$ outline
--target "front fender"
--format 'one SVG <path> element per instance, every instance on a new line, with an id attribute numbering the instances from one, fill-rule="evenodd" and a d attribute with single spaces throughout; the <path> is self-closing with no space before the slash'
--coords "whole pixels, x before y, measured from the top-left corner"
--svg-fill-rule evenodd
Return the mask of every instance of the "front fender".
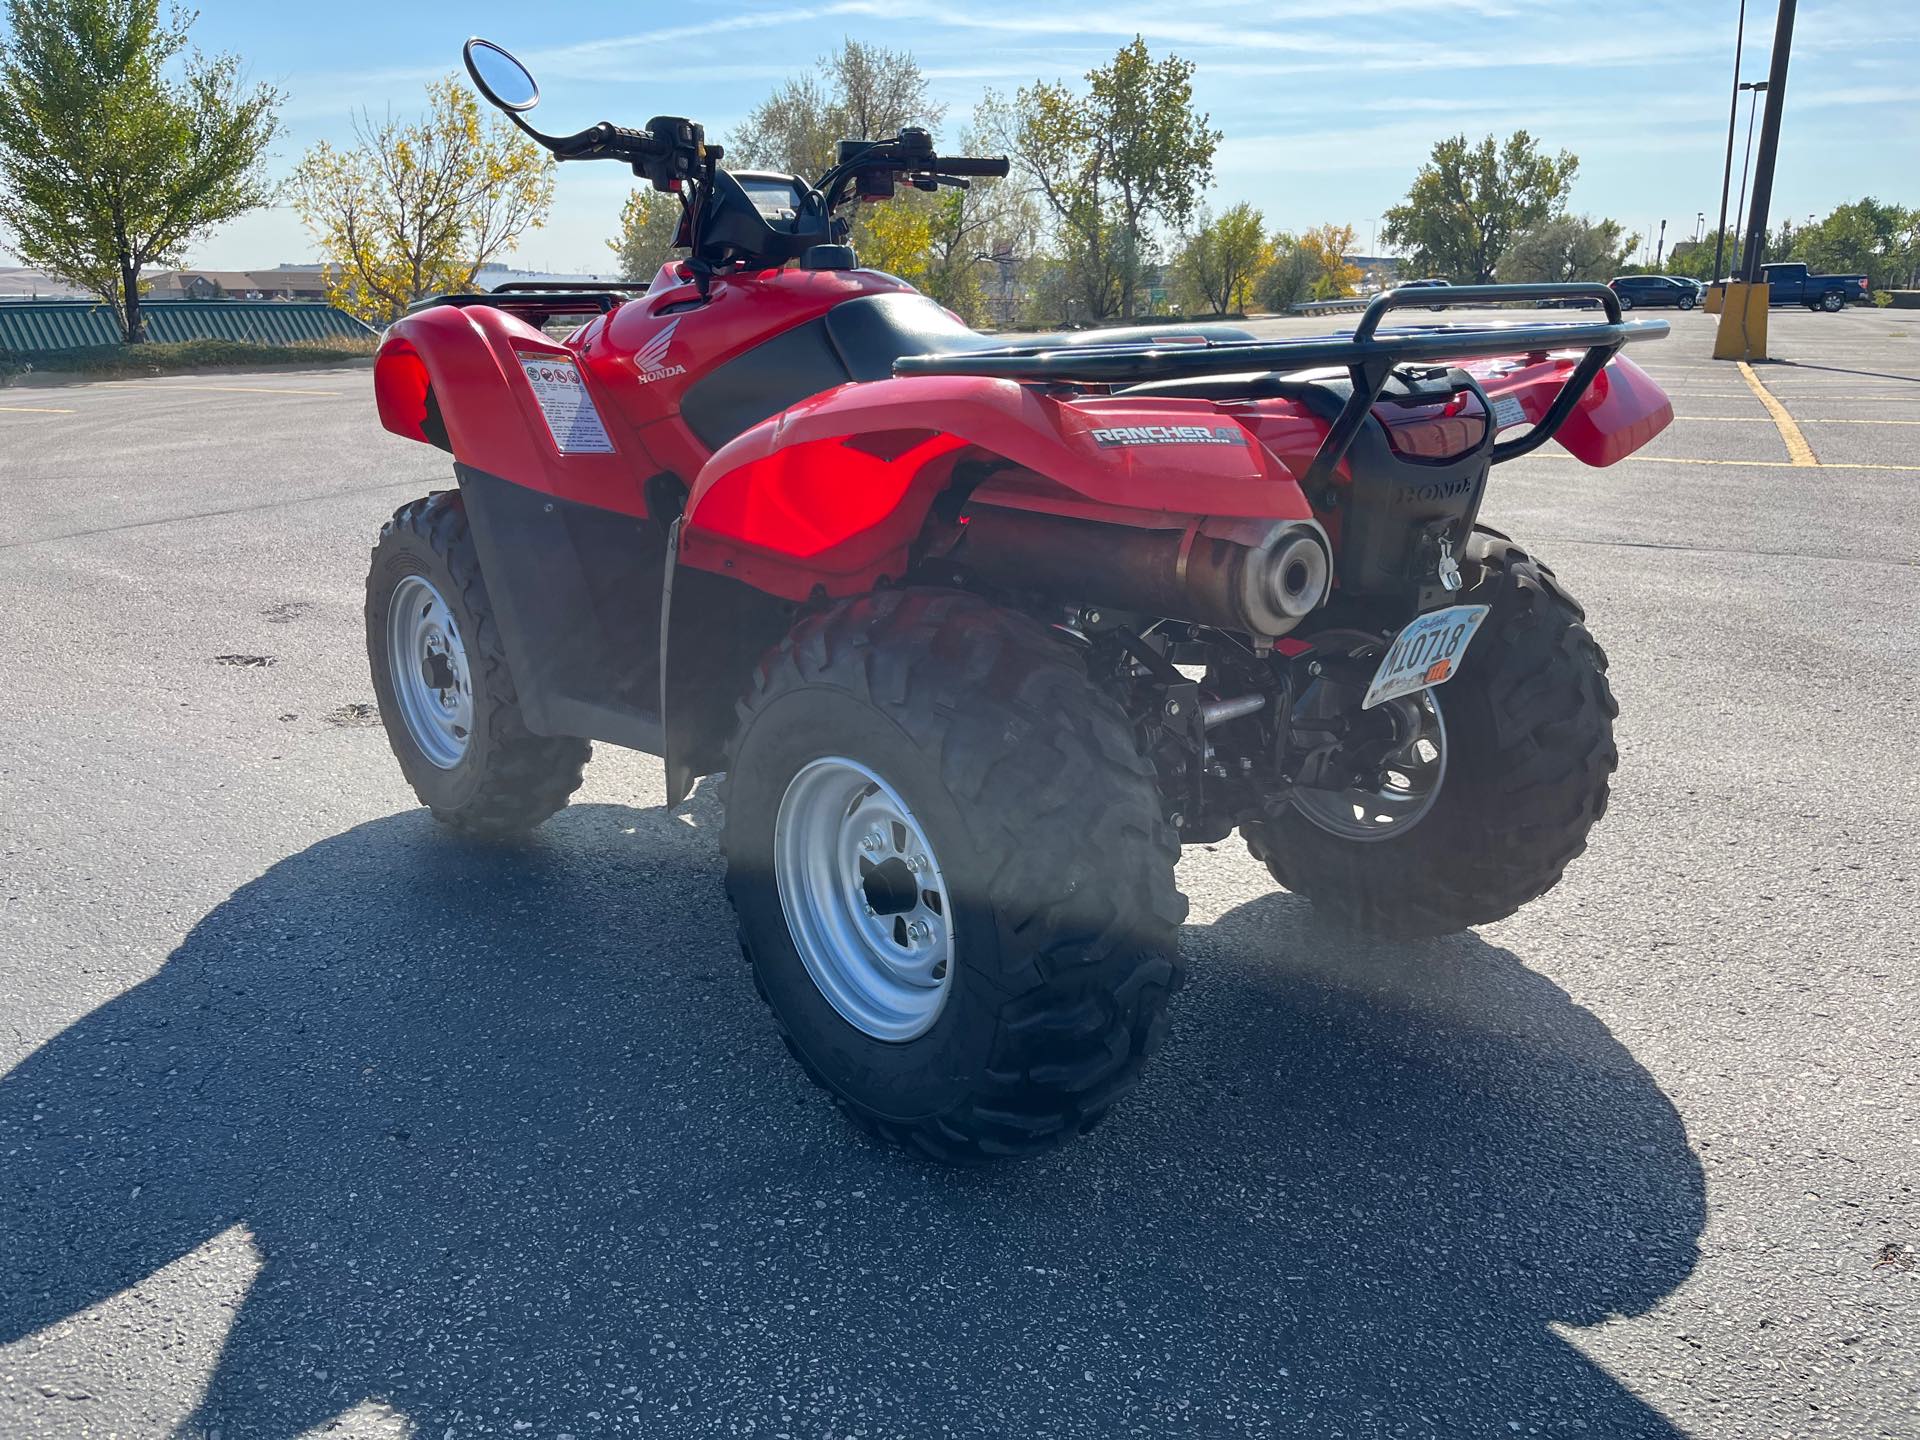
<path id="1" fill-rule="evenodd" d="M 638 517 L 647 513 L 640 482 L 659 469 L 575 354 L 520 319 L 493 307 L 438 305 L 412 313 L 390 327 L 375 362 L 375 395 L 381 422 L 388 431 L 450 450 L 458 462 L 531 490 Z M 575 366 L 613 445 L 612 453 L 559 449 L 521 363 L 543 358 Z"/>
<path id="2" fill-rule="evenodd" d="M 831 595 L 857 594 L 906 570 L 909 548 L 961 459 L 977 458 L 1026 475 L 1113 518 L 1162 527 L 1171 515 L 1307 519 L 1312 513 L 1292 476 L 1233 416 L 1208 401 L 1166 397 L 1054 397 L 1007 380 L 972 376 L 927 376 L 845 385 L 802 402 L 735 438 L 703 466 L 690 492 L 679 557 L 682 564 L 730 575 L 771 594 L 798 600 L 821 588 Z"/>

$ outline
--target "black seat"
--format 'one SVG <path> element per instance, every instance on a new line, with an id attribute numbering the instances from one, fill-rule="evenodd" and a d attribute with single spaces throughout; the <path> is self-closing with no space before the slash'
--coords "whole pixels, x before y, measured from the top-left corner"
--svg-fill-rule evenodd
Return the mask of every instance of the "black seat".
<path id="1" fill-rule="evenodd" d="M 894 360 L 911 355 L 948 354 L 1007 348 L 1077 348 L 1173 339 L 1254 340 L 1252 333 L 1231 325 L 1164 324 L 1041 334 L 986 335 L 967 327 L 928 296 L 900 293 L 855 298 L 837 305 L 825 315 L 828 337 L 854 381 L 871 381 L 892 377 Z"/>

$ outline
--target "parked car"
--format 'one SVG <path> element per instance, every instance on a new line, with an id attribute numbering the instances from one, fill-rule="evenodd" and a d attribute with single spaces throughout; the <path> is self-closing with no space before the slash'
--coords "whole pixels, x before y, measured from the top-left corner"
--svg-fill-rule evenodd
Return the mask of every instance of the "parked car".
<path id="1" fill-rule="evenodd" d="M 1805 304 L 1809 309 L 1838 314 L 1849 302 L 1864 303 L 1870 301 L 1869 278 L 1865 275 L 1810 275 L 1807 265 L 1797 262 L 1779 262 L 1760 266 L 1769 289 L 1769 305 Z"/>
<path id="2" fill-rule="evenodd" d="M 1608 283 L 1619 299 L 1622 309 L 1668 306 L 1686 310 L 1692 310 L 1700 302 L 1700 291 L 1692 282 L 1661 275 L 1617 276 Z"/>

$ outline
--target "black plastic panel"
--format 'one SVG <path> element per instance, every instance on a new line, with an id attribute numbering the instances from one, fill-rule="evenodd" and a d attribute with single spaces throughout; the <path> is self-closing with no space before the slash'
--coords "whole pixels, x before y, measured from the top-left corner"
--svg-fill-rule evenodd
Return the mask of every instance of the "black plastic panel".
<path id="1" fill-rule="evenodd" d="M 522 709 L 530 727 L 540 733 L 582 736 L 659 753 L 660 610 L 666 562 L 666 531 L 657 523 L 547 496 L 461 464 L 455 467 L 495 618 L 499 626 Z"/>
<path id="2" fill-rule="evenodd" d="M 680 406 L 683 419 L 705 445 L 715 450 L 748 429 L 803 399 L 846 382 L 848 374 L 836 350 L 829 342 L 824 320 L 816 319 L 783 332 L 716 368 L 686 390 Z"/>

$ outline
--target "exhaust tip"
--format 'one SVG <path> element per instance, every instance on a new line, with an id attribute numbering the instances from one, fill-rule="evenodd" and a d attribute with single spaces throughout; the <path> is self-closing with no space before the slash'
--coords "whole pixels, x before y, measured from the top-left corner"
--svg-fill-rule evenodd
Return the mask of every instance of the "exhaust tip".
<path id="1" fill-rule="evenodd" d="M 1327 595 L 1331 571 L 1329 557 L 1318 536 L 1310 532 L 1294 532 L 1275 549 L 1269 566 L 1268 587 L 1269 602 L 1277 613 L 1292 620 L 1304 618 L 1320 605 Z"/>
<path id="2" fill-rule="evenodd" d="M 1326 600 L 1332 582 L 1331 546 L 1318 524 L 1308 520 L 1275 527 L 1248 555 L 1243 576 L 1242 596 L 1248 624 L 1253 633 L 1277 637 L 1288 632 Z"/>

